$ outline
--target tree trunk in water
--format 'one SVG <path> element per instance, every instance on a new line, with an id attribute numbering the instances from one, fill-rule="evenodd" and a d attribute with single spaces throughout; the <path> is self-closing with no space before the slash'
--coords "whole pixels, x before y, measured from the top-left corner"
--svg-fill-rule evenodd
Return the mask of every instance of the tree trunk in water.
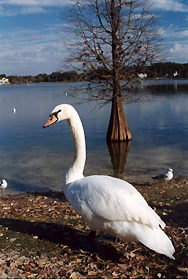
<path id="1" fill-rule="evenodd" d="M 113 97 L 112 102 L 111 114 L 106 138 L 107 142 L 116 141 L 130 141 L 131 139 L 131 135 L 125 115 L 122 102 L 121 97 L 120 95 Z"/>
<path id="2" fill-rule="evenodd" d="M 112 103 L 111 114 L 106 138 L 107 142 L 116 141 L 127 141 L 131 140 L 131 135 L 125 115 L 123 107 L 121 95 L 120 74 L 120 69 L 119 60 L 120 58 L 118 49 L 119 47 L 119 40 L 117 36 L 118 30 L 119 27 L 120 29 L 120 21 L 118 20 L 117 9 L 116 1 L 115 0 L 111 0 L 110 2 L 111 16 L 111 26 L 112 46 L 113 74 L 113 78 L 112 89 L 113 87 Z"/>

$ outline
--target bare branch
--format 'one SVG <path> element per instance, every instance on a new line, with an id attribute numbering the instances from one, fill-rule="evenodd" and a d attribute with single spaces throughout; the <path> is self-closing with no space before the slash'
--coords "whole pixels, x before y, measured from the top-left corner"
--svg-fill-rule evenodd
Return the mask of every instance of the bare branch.
<path id="1" fill-rule="evenodd" d="M 76 1 L 71 13 L 71 23 L 74 23 L 73 31 L 76 37 L 76 42 L 72 44 L 75 52 L 71 57 L 76 59 L 79 71 L 82 71 L 84 77 L 92 82 L 89 87 L 95 87 L 95 93 L 91 92 L 86 95 L 91 98 L 109 101 L 118 96 L 125 96 L 126 101 L 131 94 L 130 90 L 126 93 L 125 89 L 129 84 L 131 89 L 133 83 L 137 83 L 138 73 L 143 66 L 154 61 L 159 51 L 159 45 L 158 38 L 155 27 L 155 18 L 150 12 L 147 0 L 82 0 Z M 104 89 L 97 93 L 96 89 Z M 76 68 L 76 62 L 73 62 L 74 68 Z"/>

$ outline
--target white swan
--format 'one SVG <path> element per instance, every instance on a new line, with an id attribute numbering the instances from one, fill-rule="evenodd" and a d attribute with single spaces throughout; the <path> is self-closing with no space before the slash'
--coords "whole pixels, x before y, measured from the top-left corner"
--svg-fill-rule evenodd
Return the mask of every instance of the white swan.
<path id="1" fill-rule="evenodd" d="M 49 119 L 43 127 L 46 127 L 58 121 L 67 120 L 72 130 L 76 150 L 74 163 L 67 173 L 66 176 L 66 183 L 64 187 L 64 192 L 67 199 L 76 211 L 81 215 L 92 230 L 98 230 L 109 233 L 122 239 L 123 240 L 134 241 L 138 240 L 151 249 L 157 252 L 165 255 L 173 259 L 174 248 L 169 238 L 162 230 L 165 226 L 165 224 L 155 212 L 147 203 L 141 194 L 130 184 L 126 181 L 108 176 L 96 175 L 84 177 L 83 173 L 86 157 L 85 137 L 83 127 L 79 116 L 75 109 L 70 105 L 66 104 L 62 104 L 55 107 L 52 112 Z"/>

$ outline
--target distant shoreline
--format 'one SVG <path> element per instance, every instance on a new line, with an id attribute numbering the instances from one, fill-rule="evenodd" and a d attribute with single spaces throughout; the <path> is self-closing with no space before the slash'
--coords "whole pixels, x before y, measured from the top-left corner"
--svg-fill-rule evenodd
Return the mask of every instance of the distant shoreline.
<path id="1" fill-rule="evenodd" d="M 71 81 L 69 80 L 66 80 L 62 81 L 55 81 L 37 82 L 29 83 L 25 82 L 19 83 L 15 82 L 17 83 L 11 83 L 11 82 L 7 84 L 4 84 L 0 85 L 1 86 L 19 85 L 29 85 L 27 86 L 34 84 L 41 84 L 56 83 L 60 84 L 61 83 L 66 83 L 83 82 L 92 82 L 90 81 L 84 80 L 80 80 L 74 81 L 76 80 Z M 141 83 L 143 81 L 188 81 L 188 78 L 149 78 L 145 79 L 141 79 Z"/>
<path id="2" fill-rule="evenodd" d="M 40 73 L 35 75 L 12 75 L 0 74 L 0 79 L 4 78 L 8 78 L 11 84 L 19 84 L 26 83 L 26 84 L 42 82 L 66 82 L 93 81 L 106 80 L 109 78 L 105 78 L 106 73 L 104 68 L 100 67 L 101 68 L 96 68 L 88 70 L 87 72 L 83 72 L 81 69 L 77 69 L 69 71 L 55 71 L 49 74 L 44 73 Z M 131 70 L 131 74 L 134 79 L 138 78 L 143 79 L 141 78 L 152 79 L 188 79 L 188 63 L 164 62 L 157 62 L 159 63 L 154 63 L 150 65 L 139 68 L 135 67 L 136 66 L 126 67 L 120 71 L 122 76 L 121 80 L 126 80 L 127 75 L 129 75 Z"/>

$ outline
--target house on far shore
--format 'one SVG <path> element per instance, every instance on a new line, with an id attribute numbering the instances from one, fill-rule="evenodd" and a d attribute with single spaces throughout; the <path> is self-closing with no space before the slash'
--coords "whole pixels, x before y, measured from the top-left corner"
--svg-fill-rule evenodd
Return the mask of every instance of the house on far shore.
<path id="1" fill-rule="evenodd" d="M 142 79 L 147 78 L 147 73 L 140 73 L 139 72 L 138 77 Z"/>
<path id="2" fill-rule="evenodd" d="M 176 70 L 173 74 L 174 78 L 175 77 L 179 76 L 178 72 Z"/>
<path id="3" fill-rule="evenodd" d="M 4 77 L 0 79 L 0 85 L 5 85 L 9 84 L 9 79 Z"/>

